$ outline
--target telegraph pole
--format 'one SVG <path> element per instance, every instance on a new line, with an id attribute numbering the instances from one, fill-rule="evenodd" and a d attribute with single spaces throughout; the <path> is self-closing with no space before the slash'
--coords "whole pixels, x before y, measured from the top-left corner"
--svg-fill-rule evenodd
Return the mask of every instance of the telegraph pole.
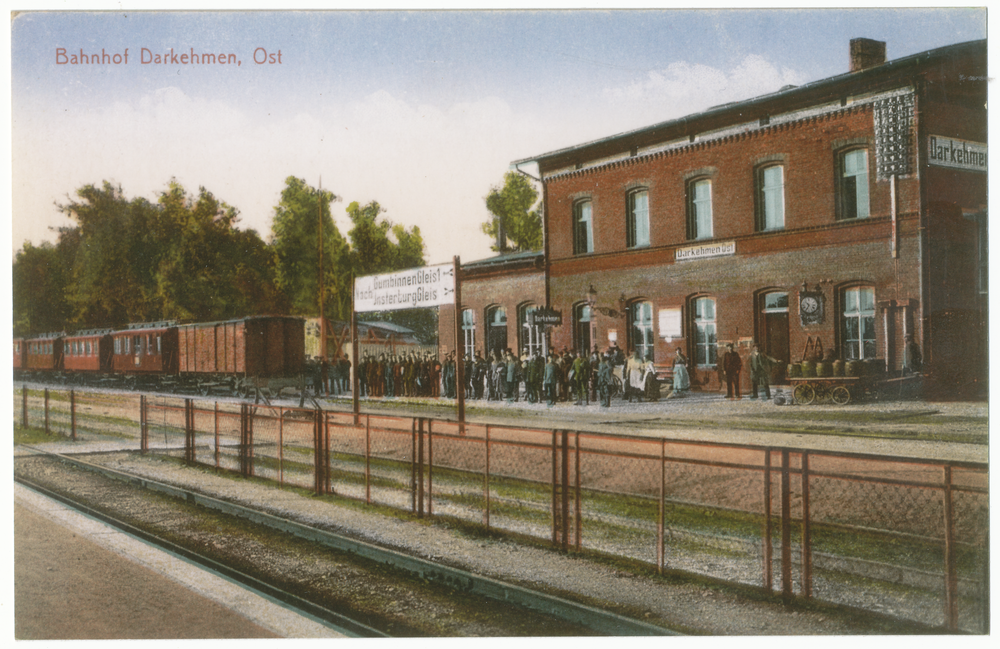
<path id="1" fill-rule="evenodd" d="M 318 229 L 319 237 L 319 317 L 320 339 L 320 355 L 324 362 L 327 358 L 327 347 L 326 330 L 324 314 L 324 307 L 325 297 L 324 293 L 323 242 L 322 193 L 322 182 L 321 175 L 319 179 L 318 200 L 319 225 Z"/>

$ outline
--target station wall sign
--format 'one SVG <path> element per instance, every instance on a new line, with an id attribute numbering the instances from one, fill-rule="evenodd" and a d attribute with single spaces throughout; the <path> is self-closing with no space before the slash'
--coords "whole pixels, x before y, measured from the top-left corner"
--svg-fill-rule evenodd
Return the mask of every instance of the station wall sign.
<path id="1" fill-rule="evenodd" d="M 675 261 L 684 261 L 714 257 L 735 255 L 736 251 L 736 241 L 730 241 L 711 244 L 699 245 L 676 249 L 675 254 Z"/>
<path id="2" fill-rule="evenodd" d="M 545 307 L 534 310 L 528 314 L 529 322 L 529 326 L 558 326 L 562 324 L 562 313 L 551 308 Z"/>
<path id="3" fill-rule="evenodd" d="M 455 303 L 455 281 L 454 264 L 446 264 L 409 269 L 389 274 L 364 276 L 355 278 L 354 289 L 354 311 L 359 312 L 383 311 L 432 307 Z"/>
<path id="4" fill-rule="evenodd" d="M 933 135 L 928 135 L 928 163 L 933 165 L 975 171 L 988 172 L 988 148 L 986 144 L 970 141 Z"/>

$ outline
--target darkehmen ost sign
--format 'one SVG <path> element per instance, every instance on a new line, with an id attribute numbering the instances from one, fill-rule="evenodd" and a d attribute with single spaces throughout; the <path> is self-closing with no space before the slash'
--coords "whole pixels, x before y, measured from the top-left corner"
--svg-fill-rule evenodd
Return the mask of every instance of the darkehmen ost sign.
<path id="1" fill-rule="evenodd" d="M 360 312 L 383 311 L 430 307 L 454 303 L 455 287 L 454 267 L 451 263 L 417 268 L 390 274 L 364 276 L 355 279 L 354 291 L 355 311 Z"/>

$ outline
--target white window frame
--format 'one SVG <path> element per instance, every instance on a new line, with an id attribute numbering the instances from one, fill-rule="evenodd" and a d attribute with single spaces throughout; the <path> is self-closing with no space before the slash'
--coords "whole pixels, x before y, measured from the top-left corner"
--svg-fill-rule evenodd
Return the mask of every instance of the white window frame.
<path id="1" fill-rule="evenodd" d="M 650 241 L 649 196 L 648 188 L 639 188 L 628 193 L 628 236 L 627 247 L 632 248 L 649 247 Z"/>
<path id="2" fill-rule="evenodd" d="M 692 313 L 694 337 L 693 345 L 695 350 L 693 356 L 696 366 L 704 368 L 717 366 L 717 312 L 715 299 L 707 296 L 703 296 L 693 299 L 692 304 Z"/>
<path id="3" fill-rule="evenodd" d="M 840 213 L 840 219 L 850 220 L 868 218 L 870 214 L 868 151 L 864 148 L 856 148 L 842 152 L 840 156 L 840 177 L 838 183 L 838 190 L 841 198 Z"/>
<path id="4" fill-rule="evenodd" d="M 877 355 L 876 332 L 876 310 L 874 288 L 869 286 L 856 286 L 842 290 L 843 309 L 841 314 L 842 348 L 842 357 L 846 360 L 861 360 L 874 359 Z M 850 330 L 850 323 L 855 323 L 857 337 L 852 336 Z"/>
<path id="5" fill-rule="evenodd" d="M 582 200 L 575 203 L 573 207 L 573 240 L 574 254 L 578 255 L 593 253 L 594 249 L 593 228 L 593 205 L 591 200 Z"/>
<path id="6" fill-rule="evenodd" d="M 709 239 L 713 238 L 713 184 L 711 178 L 698 178 L 689 182 L 689 205 L 690 239 L 695 240 Z"/>
<path id="7" fill-rule="evenodd" d="M 463 352 L 467 358 L 473 358 L 475 353 L 476 336 L 475 325 L 475 310 L 468 308 L 462 310 Z"/>
<path id="8" fill-rule="evenodd" d="M 655 333 L 653 323 L 653 304 L 649 301 L 641 300 L 629 304 L 629 330 L 631 338 L 630 343 L 633 350 L 638 350 L 641 359 L 645 361 L 648 355 L 655 352 Z"/>
<path id="9" fill-rule="evenodd" d="M 760 223 L 760 231 L 772 231 L 785 229 L 784 166 L 779 164 L 772 164 L 761 167 L 758 172 Z"/>

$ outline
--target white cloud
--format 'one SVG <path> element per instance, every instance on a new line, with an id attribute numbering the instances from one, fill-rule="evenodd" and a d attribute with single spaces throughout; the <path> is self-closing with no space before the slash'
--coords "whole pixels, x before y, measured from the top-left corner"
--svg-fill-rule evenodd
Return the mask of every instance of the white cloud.
<path id="1" fill-rule="evenodd" d="M 49 228 L 70 223 L 52 206 L 85 184 L 113 180 L 129 195 L 154 199 L 173 177 L 193 194 L 201 185 L 240 210 L 242 227 L 253 228 L 266 238 L 269 234 L 271 218 L 287 175 L 300 176 L 314 186 L 322 175 L 323 185 L 344 199 L 333 211 L 346 235 L 347 221 L 343 208 L 351 201 L 379 201 L 394 222 L 421 227 L 431 263 L 447 261 L 459 253 L 465 261 L 490 256 L 489 239 L 478 228 L 488 217 L 483 200 L 490 186 L 500 182 L 511 161 L 703 110 L 712 105 L 759 95 L 803 80 L 795 71 L 778 68 L 759 56 L 748 56 L 731 72 L 681 61 L 625 86 L 609 89 L 586 105 L 548 105 L 541 116 L 519 113 L 498 97 L 441 105 L 414 102 L 383 90 L 342 104 L 328 99 L 317 105 L 301 106 L 296 113 L 253 114 L 231 102 L 193 96 L 178 87 L 166 87 L 139 97 L 92 110 L 52 105 L 16 110 L 13 132 L 14 212 L 13 250 L 18 250 L 26 239 L 36 243 L 56 238 Z"/>
<path id="2" fill-rule="evenodd" d="M 786 85 L 799 85 L 807 81 L 803 74 L 788 68 L 779 68 L 759 55 L 748 55 L 730 72 L 706 65 L 683 62 L 673 63 L 663 70 L 649 72 L 645 78 L 623 86 L 606 89 L 603 94 L 610 107 L 620 110 L 631 106 L 631 118 L 644 124 L 653 123 L 702 111 L 712 106 L 745 99 L 776 91 Z"/>
<path id="3" fill-rule="evenodd" d="M 15 124 L 14 249 L 19 249 L 24 240 L 54 240 L 48 227 L 69 224 L 51 205 L 85 184 L 113 180 L 129 195 L 154 199 L 173 176 L 192 194 L 201 185 L 240 210 L 242 227 L 253 228 L 267 238 L 273 211 L 287 176 L 296 174 L 315 186 L 322 174 L 323 186 L 340 195 L 345 203 L 333 209 L 346 235 L 346 202 L 379 200 L 394 222 L 421 227 L 432 264 L 460 253 L 467 261 L 489 255 L 489 239 L 478 231 L 487 214 L 482 199 L 490 185 L 500 181 L 510 160 L 538 150 L 533 138 L 505 103 L 495 97 L 443 107 L 415 104 L 381 90 L 346 106 L 330 104 L 286 116 L 253 117 L 227 102 L 196 98 L 172 87 L 97 110 L 45 109 L 28 112 Z"/>

